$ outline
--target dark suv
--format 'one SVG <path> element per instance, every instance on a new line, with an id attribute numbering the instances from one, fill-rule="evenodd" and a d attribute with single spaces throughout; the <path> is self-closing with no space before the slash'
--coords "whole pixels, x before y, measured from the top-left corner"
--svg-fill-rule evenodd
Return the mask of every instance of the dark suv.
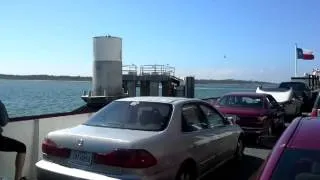
<path id="1" fill-rule="evenodd" d="M 292 89 L 294 93 L 295 94 L 303 100 L 303 103 L 306 108 L 308 108 L 309 107 L 311 102 L 312 102 L 313 97 L 312 92 L 309 86 L 306 84 L 302 82 L 296 82 L 290 81 L 292 82 L 284 82 L 280 83 L 279 88 L 284 88 L 288 89 L 292 88 Z"/>

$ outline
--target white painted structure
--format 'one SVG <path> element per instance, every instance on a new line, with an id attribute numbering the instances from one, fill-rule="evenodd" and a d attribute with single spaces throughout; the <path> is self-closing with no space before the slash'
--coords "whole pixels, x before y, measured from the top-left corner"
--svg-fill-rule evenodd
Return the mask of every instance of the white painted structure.
<path id="1" fill-rule="evenodd" d="M 93 96 L 120 96 L 122 93 L 122 39 L 117 37 L 105 36 L 93 37 L 93 54 L 94 58 L 93 67 Z"/>

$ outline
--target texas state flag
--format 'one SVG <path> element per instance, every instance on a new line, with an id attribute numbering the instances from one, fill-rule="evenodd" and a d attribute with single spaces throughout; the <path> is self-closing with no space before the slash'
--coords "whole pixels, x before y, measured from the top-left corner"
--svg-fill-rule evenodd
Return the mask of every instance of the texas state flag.
<path id="1" fill-rule="evenodd" d="M 303 49 L 301 48 L 296 48 L 296 51 L 297 59 L 310 60 L 314 60 L 314 56 L 312 51 Z"/>

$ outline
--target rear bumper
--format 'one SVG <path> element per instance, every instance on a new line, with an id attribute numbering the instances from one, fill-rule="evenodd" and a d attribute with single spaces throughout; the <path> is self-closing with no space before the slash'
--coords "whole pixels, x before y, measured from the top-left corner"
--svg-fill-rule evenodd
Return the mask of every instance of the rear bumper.
<path id="1" fill-rule="evenodd" d="M 114 178 L 99 174 L 82 170 L 71 168 L 70 168 L 53 163 L 48 161 L 42 160 L 36 163 L 37 175 L 37 179 L 40 180 L 56 180 L 60 179 L 67 180 L 90 180 L 88 179 L 97 180 L 119 180 L 118 178 Z"/>
<path id="2" fill-rule="evenodd" d="M 44 160 L 42 160 L 36 163 L 37 175 L 37 179 L 40 180 L 95 180 L 148 180 L 164 180 L 171 179 L 175 176 L 176 170 L 176 168 L 172 168 L 168 169 L 165 171 L 159 172 L 156 174 L 140 177 L 136 175 L 111 176 L 92 172 L 79 169 L 71 168 L 67 167 L 51 162 Z"/>

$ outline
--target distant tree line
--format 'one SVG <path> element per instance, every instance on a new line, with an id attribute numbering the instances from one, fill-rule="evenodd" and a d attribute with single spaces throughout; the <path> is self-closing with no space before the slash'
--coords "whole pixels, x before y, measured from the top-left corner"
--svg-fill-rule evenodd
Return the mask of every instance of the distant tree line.
<path id="1" fill-rule="evenodd" d="M 20 80 L 57 80 L 74 81 L 91 81 L 92 79 L 91 77 L 73 76 L 62 76 L 44 75 L 10 75 L 0 74 L 0 79 Z"/>
<path id="2" fill-rule="evenodd" d="M 255 84 L 274 84 L 270 82 L 257 81 L 245 80 L 226 79 L 221 80 L 207 79 L 196 79 L 195 82 L 197 84 L 212 84 L 216 83 L 221 84 L 246 84 L 250 83 Z"/>
<path id="3" fill-rule="evenodd" d="M 77 76 L 64 76 L 44 75 L 12 75 L 0 74 L 0 79 L 20 80 L 54 80 L 73 81 L 91 81 L 92 79 L 92 77 Z M 259 81 L 252 81 L 242 80 L 226 79 L 222 80 L 204 79 L 196 79 L 195 82 L 197 84 L 212 84 L 216 83 L 223 84 L 242 84 L 246 83 L 263 84 L 272 84 L 274 83 Z"/>

